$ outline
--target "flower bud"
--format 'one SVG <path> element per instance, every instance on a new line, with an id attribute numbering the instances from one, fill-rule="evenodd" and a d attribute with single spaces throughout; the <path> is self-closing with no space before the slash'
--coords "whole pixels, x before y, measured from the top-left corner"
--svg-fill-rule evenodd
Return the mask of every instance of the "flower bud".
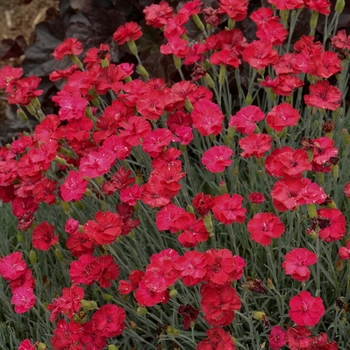
<path id="1" fill-rule="evenodd" d="M 64 212 L 67 216 L 70 212 L 70 206 L 68 202 L 66 202 L 62 201 L 61 204 Z"/>
<path id="2" fill-rule="evenodd" d="M 170 298 L 175 299 L 177 297 L 178 293 L 179 292 L 175 289 L 171 289 L 169 293 Z"/>
<path id="3" fill-rule="evenodd" d="M 17 109 L 16 113 L 19 118 L 24 122 L 27 122 L 28 120 L 28 118 L 26 114 L 23 110 L 19 108 L 20 109 Z"/>
<path id="4" fill-rule="evenodd" d="M 108 301 L 109 301 L 113 300 L 113 296 L 109 294 L 103 294 L 102 296 L 103 300 Z"/>
<path id="5" fill-rule="evenodd" d="M 222 64 L 220 64 L 219 75 L 219 84 L 222 85 L 224 84 L 226 75 L 226 66 Z"/>
<path id="6" fill-rule="evenodd" d="M 308 213 L 310 218 L 316 218 L 317 216 L 317 212 L 316 205 L 314 204 L 308 204 L 306 205 Z"/>
<path id="7" fill-rule="evenodd" d="M 131 52 L 134 56 L 137 56 L 138 54 L 138 50 L 134 40 L 133 41 L 132 39 L 128 41 L 127 44 Z"/>
<path id="8" fill-rule="evenodd" d="M 56 248 L 55 251 L 55 255 L 58 259 L 59 261 L 63 261 L 64 259 L 62 252 L 59 248 Z"/>
<path id="9" fill-rule="evenodd" d="M 75 55 L 68 55 L 70 59 L 73 63 L 78 65 L 81 70 L 83 70 L 83 65 L 79 58 Z"/>
<path id="10" fill-rule="evenodd" d="M 188 99 L 187 97 L 185 100 L 185 107 L 187 111 L 191 113 L 193 110 L 194 109 L 192 104 Z"/>
<path id="11" fill-rule="evenodd" d="M 17 239 L 18 243 L 23 243 L 23 236 L 21 232 L 18 232 L 17 235 Z"/>
<path id="12" fill-rule="evenodd" d="M 345 0 L 337 0 L 335 7 L 335 11 L 337 14 L 341 14 L 343 11 L 345 7 Z"/>
<path id="13" fill-rule="evenodd" d="M 116 346 L 112 344 L 107 346 L 107 350 L 118 350 L 118 346 L 117 348 Z"/>
<path id="14" fill-rule="evenodd" d="M 86 310 L 93 310 L 98 309 L 97 303 L 94 301 L 90 301 L 82 299 L 80 302 L 82 308 Z"/>
<path id="15" fill-rule="evenodd" d="M 212 215 L 208 214 L 207 215 L 203 217 L 203 220 L 206 228 L 209 233 L 212 233 L 213 229 L 213 226 L 211 216 Z"/>
<path id="16" fill-rule="evenodd" d="M 147 308 L 143 307 L 138 307 L 137 309 L 137 313 L 140 315 L 146 315 L 148 312 Z"/>
<path id="17" fill-rule="evenodd" d="M 315 31 L 315 29 L 317 26 L 318 18 L 319 16 L 319 12 L 315 11 L 313 11 L 311 16 L 310 23 L 310 29 L 311 27 L 310 35 L 314 35 Z"/>
<path id="18" fill-rule="evenodd" d="M 146 80 L 149 80 L 149 75 L 147 71 L 143 66 L 139 64 L 137 67 L 136 71 Z"/>
<path id="19" fill-rule="evenodd" d="M 174 64 L 177 70 L 179 70 L 181 68 L 182 64 L 181 59 L 178 57 L 174 55 L 173 54 L 173 58 Z"/>
<path id="20" fill-rule="evenodd" d="M 36 116 L 36 111 L 33 105 L 31 103 L 27 105 L 26 108 L 28 111 L 32 116 Z"/>
<path id="21" fill-rule="evenodd" d="M 266 314 L 264 312 L 260 311 L 255 311 L 252 313 L 252 317 L 256 320 L 261 321 L 266 317 Z"/>
<path id="22" fill-rule="evenodd" d="M 180 332 L 179 330 L 172 327 L 173 326 L 168 326 L 166 329 L 166 333 L 171 335 L 175 337 L 179 336 Z"/>
<path id="23" fill-rule="evenodd" d="M 215 83 L 209 74 L 210 73 L 206 73 L 204 77 L 204 80 L 210 88 L 214 89 L 215 87 Z"/>
<path id="24" fill-rule="evenodd" d="M 350 143 L 349 134 L 347 130 L 348 129 L 343 129 L 342 132 L 342 142 L 344 145 L 348 145 Z"/>
<path id="25" fill-rule="evenodd" d="M 37 257 L 35 251 L 31 250 L 29 254 L 29 259 L 31 263 L 32 265 L 33 263 L 33 265 L 37 263 Z"/>
<path id="26" fill-rule="evenodd" d="M 40 341 L 37 345 L 37 350 L 46 350 L 47 348 L 45 344 L 41 342 Z"/>
<path id="27" fill-rule="evenodd" d="M 198 15 L 196 14 L 192 15 L 191 17 L 193 21 L 196 25 L 198 28 L 199 29 L 202 31 L 204 31 L 204 29 L 205 29 L 203 24 Z"/>

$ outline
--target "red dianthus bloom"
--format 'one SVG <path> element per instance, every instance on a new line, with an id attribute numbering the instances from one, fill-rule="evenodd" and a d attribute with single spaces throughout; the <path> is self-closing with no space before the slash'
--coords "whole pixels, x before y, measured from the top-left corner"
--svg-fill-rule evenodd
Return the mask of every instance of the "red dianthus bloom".
<path id="1" fill-rule="evenodd" d="M 124 25 L 120 26 L 113 35 L 113 40 L 117 41 L 118 45 L 122 45 L 127 42 L 131 40 L 137 41 L 135 40 L 139 39 L 142 35 L 142 32 L 140 27 L 137 23 L 133 22 L 128 22 Z"/>
<path id="2" fill-rule="evenodd" d="M 83 52 L 83 47 L 81 43 L 79 42 L 77 38 L 67 38 L 66 40 L 57 46 L 52 54 L 56 60 L 61 60 L 67 55 L 78 55 Z"/>
<path id="3" fill-rule="evenodd" d="M 237 194 L 233 194 L 232 197 L 228 194 L 223 194 L 215 197 L 214 202 L 215 203 L 212 209 L 215 219 L 216 219 L 226 225 L 229 225 L 236 221 L 239 223 L 243 223 L 245 219 L 246 209 L 242 207 L 243 197 Z"/>
<path id="4" fill-rule="evenodd" d="M 300 117 L 299 111 L 295 109 L 288 103 L 281 103 L 273 108 L 266 116 L 266 121 L 269 127 L 270 127 L 276 131 L 281 132 L 285 126 L 292 126 L 296 125 Z"/>
<path id="5" fill-rule="evenodd" d="M 231 148 L 224 146 L 214 146 L 208 150 L 204 152 L 202 159 L 202 164 L 205 165 L 206 169 L 213 173 L 221 172 L 225 170 L 232 162 L 232 160 L 227 158 L 232 156 L 233 152 Z"/>
<path id="6" fill-rule="evenodd" d="M 248 223 L 247 228 L 250 233 L 252 240 L 264 246 L 266 246 L 272 243 L 272 238 L 278 238 L 284 233 L 285 227 L 284 225 L 276 215 L 272 213 L 257 213 Z"/>
<path id="7" fill-rule="evenodd" d="M 32 243 L 34 248 L 45 251 L 49 250 L 50 247 L 58 242 L 59 238 L 59 236 L 54 236 L 54 226 L 46 222 L 41 222 L 43 223 L 38 224 L 33 231 L 32 236 Z"/>
<path id="8" fill-rule="evenodd" d="M 325 310 L 322 299 L 319 297 L 314 297 L 307 291 L 302 291 L 297 295 L 291 298 L 289 304 L 290 308 L 289 315 L 294 323 L 295 322 L 298 326 L 307 326 L 312 327 L 316 325 L 324 314 Z"/>
<path id="9" fill-rule="evenodd" d="M 308 266 L 315 264 L 317 260 L 317 255 L 305 248 L 296 248 L 291 251 L 285 255 L 285 261 L 281 264 L 286 274 L 292 276 L 292 278 L 300 282 L 304 282 L 308 280 L 310 276 L 310 271 L 308 268 Z"/>
<path id="10" fill-rule="evenodd" d="M 268 338 L 269 340 L 269 345 L 271 349 L 272 350 L 279 350 L 282 346 L 286 344 L 285 336 L 285 332 L 283 330 L 280 326 L 273 326 L 270 333 Z"/>
<path id="11" fill-rule="evenodd" d="M 263 157 L 265 152 L 269 151 L 271 147 L 272 139 L 269 135 L 265 134 L 258 133 L 256 134 L 251 134 L 248 136 L 239 140 L 239 146 L 245 151 L 241 153 L 241 157 L 248 158 L 254 156 L 257 158 L 259 158 Z"/>

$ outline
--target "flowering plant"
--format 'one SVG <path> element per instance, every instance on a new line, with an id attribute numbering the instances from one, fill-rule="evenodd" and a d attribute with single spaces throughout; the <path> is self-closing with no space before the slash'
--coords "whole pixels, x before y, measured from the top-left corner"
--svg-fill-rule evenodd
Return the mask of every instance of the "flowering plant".
<path id="1" fill-rule="evenodd" d="M 331 3 L 327 0 L 269 1 L 271 7 L 255 9 L 249 16 L 256 26 L 256 40 L 247 40 L 237 24 L 248 17 L 248 0 L 220 0 L 218 8 L 205 7 L 200 0 L 185 2 L 177 12 L 165 1 L 144 8 L 146 24 L 162 30 L 165 43 L 158 48 L 162 54 L 172 56 L 178 75 L 172 81 L 150 76 L 139 57 L 137 43 L 143 32 L 137 23 L 129 22 L 117 29 L 112 38 L 120 45 L 126 45 L 139 64 L 111 63 L 108 44 L 90 50 L 81 58 L 83 47 L 77 39 L 69 38 L 56 48 L 52 55 L 59 60 L 67 56 L 74 62 L 70 69 L 52 72 L 51 79 L 63 79 L 63 88 L 51 99 L 57 105 L 57 114 L 44 115 L 40 103 L 39 77 L 22 78 L 21 68 L 0 68 L 0 87 L 5 89 L 10 103 L 17 104 L 19 117 L 35 116 L 40 122 L 30 135 L 24 134 L 0 150 L 0 195 L 2 206 L 4 245 L 1 249 L 0 274 L 10 289 L 2 292 L 2 300 L 10 300 L 16 307 L 6 306 L 3 317 L 13 334 L 2 335 L 6 346 L 16 346 L 20 349 L 198 349 L 328 349 L 347 349 L 349 338 L 346 302 L 349 297 L 349 247 L 346 235 L 347 210 L 348 186 L 349 114 L 345 101 L 349 60 L 350 39 L 344 31 L 337 31 L 337 22 L 345 4 L 343 0 L 337 0 L 331 21 L 325 21 L 323 44 L 314 37 L 318 18 L 329 16 Z M 293 36 L 297 18 L 304 12 L 311 13 L 309 35 Z M 190 23 L 197 26 L 200 36 L 192 38 L 188 30 Z M 10 221 L 10 210 L 17 219 L 17 237 Z M 26 323 L 17 314 L 28 315 Z"/>

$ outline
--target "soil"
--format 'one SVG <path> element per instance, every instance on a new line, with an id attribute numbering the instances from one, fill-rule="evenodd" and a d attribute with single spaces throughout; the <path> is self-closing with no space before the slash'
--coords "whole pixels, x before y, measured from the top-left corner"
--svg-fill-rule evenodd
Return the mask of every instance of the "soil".
<path id="1" fill-rule="evenodd" d="M 58 0 L 0 0 L 0 13 L 2 14 L 0 17 L 0 42 L 4 39 L 10 39 L 15 40 L 17 36 L 23 36 L 28 46 L 35 41 L 34 30 L 36 25 L 45 19 L 47 10 L 51 7 L 58 8 Z M 15 136 L 19 130 L 25 128 L 25 125 L 21 125 L 12 109 L 9 108 L 4 94 L 0 92 L 0 145 L 10 141 Z M 12 58 L 4 61 L 0 61 L 0 67 L 5 65 L 20 66 L 24 56 L 16 58 Z"/>

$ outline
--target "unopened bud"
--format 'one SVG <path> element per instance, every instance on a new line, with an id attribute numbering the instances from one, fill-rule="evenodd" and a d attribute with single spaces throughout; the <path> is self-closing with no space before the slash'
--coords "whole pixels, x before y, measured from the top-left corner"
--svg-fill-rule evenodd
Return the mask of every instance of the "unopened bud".
<path id="1" fill-rule="evenodd" d="M 139 64 L 137 67 L 136 71 L 146 80 L 149 80 L 149 75 L 147 71 L 143 66 Z"/>
<path id="2" fill-rule="evenodd" d="M 37 256 L 35 252 L 36 251 L 31 250 L 29 254 L 29 259 L 31 263 L 32 265 L 33 263 L 33 265 L 37 263 Z"/>
<path id="3" fill-rule="evenodd" d="M 82 299 L 80 302 L 82 308 L 86 310 L 94 310 L 98 308 L 97 303 L 94 301 L 90 301 Z"/>
<path id="4" fill-rule="evenodd" d="M 317 217 L 317 212 L 316 205 L 314 204 L 307 204 L 306 207 L 307 205 L 307 210 L 310 218 L 314 218 Z"/>
<path id="5" fill-rule="evenodd" d="M 213 229 L 213 226 L 211 216 L 212 215 L 208 214 L 207 215 L 203 217 L 203 220 L 206 228 L 209 233 L 212 233 Z"/>
<path id="6" fill-rule="evenodd" d="M 345 0 L 337 0 L 335 7 L 335 11 L 337 14 L 341 14 L 343 11 L 345 7 Z"/>
<path id="7" fill-rule="evenodd" d="M 204 29 L 205 29 L 203 24 L 198 15 L 196 14 L 192 15 L 191 17 L 193 21 L 196 25 L 198 28 L 199 29 L 202 31 L 204 31 Z"/>
<path id="8" fill-rule="evenodd" d="M 177 70 L 179 70 L 181 68 L 182 64 L 182 62 L 180 58 L 174 55 L 173 54 L 173 58 L 174 64 Z"/>
<path id="9" fill-rule="evenodd" d="M 22 243 L 23 241 L 23 236 L 20 231 L 19 233 L 18 231 L 17 235 L 17 239 L 18 243 Z"/>
<path id="10" fill-rule="evenodd" d="M 177 297 L 178 293 L 179 292 L 175 289 L 171 289 L 169 293 L 170 298 L 175 299 Z"/>
<path id="11" fill-rule="evenodd" d="M 62 252 L 59 248 L 56 248 L 55 251 L 55 255 L 58 259 L 59 261 L 63 261 L 64 259 Z"/>
<path id="12" fill-rule="evenodd" d="M 253 101 L 252 96 L 249 94 L 248 93 L 245 100 L 246 104 L 247 105 L 251 105 Z"/>
<path id="13" fill-rule="evenodd" d="M 105 301 L 109 301 L 113 300 L 113 296 L 109 294 L 103 294 L 102 297 Z"/>
<path id="14" fill-rule="evenodd" d="M 138 54 L 138 50 L 134 40 L 131 39 L 131 40 L 127 42 L 127 44 L 131 52 L 134 56 L 137 56 Z"/>
<path id="15" fill-rule="evenodd" d="M 194 109 L 192 104 L 188 99 L 187 97 L 185 100 L 185 104 L 184 104 L 187 111 L 191 113 L 193 110 Z"/>
<path id="16" fill-rule="evenodd" d="M 195 213 L 194 209 L 191 205 L 187 205 L 186 211 L 193 214 Z"/>
<path id="17" fill-rule="evenodd" d="M 26 114 L 23 110 L 19 108 L 18 110 L 17 108 L 17 113 L 16 111 L 18 117 L 24 122 L 27 122 L 28 120 L 28 118 Z"/>
<path id="18" fill-rule="evenodd" d="M 143 307 L 138 307 L 137 309 L 137 313 L 140 315 L 146 315 L 148 312 L 147 308 Z"/>
<path id="19" fill-rule="evenodd" d="M 107 350 L 118 350 L 118 346 L 117 348 L 116 346 L 112 344 L 107 346 Z"/>
<path id="20" fill-rule="evenodd" d="M 222 85 L 224 84 L 226 75 L 226 65 L 220 64 L 219 75 L 219 84 Z"/>
<path id="21" fill-rule="evenodd" d="M 255 311 L 252 313 L 252 317 L 256 320 L 260 321 L 265 320 L 263 319 L 267 316 L 266 315 L 264 312 L 260 311 Z"/>
<path id="22" fill-rule="evenodd" d="M 40 342 L 37 344 L 37 350 L 46 350 L 47 348 L 47 347 L 44 343 Z"/>
<path id="23" fill-rule="evenodd" d="M 180 332 L 179 330 L 172 327 L 173 326 L 168 326 L 166 329 L 166 333 L 171 335 L 175 337 L 179 336 Z"/>
<path id="24" fill-rule="evenodd" d="M 32 116 L 36 116 L 36 110 L 32 104 L 31 103 L 27 105 L 26 108 L 28 111 Z"/>

